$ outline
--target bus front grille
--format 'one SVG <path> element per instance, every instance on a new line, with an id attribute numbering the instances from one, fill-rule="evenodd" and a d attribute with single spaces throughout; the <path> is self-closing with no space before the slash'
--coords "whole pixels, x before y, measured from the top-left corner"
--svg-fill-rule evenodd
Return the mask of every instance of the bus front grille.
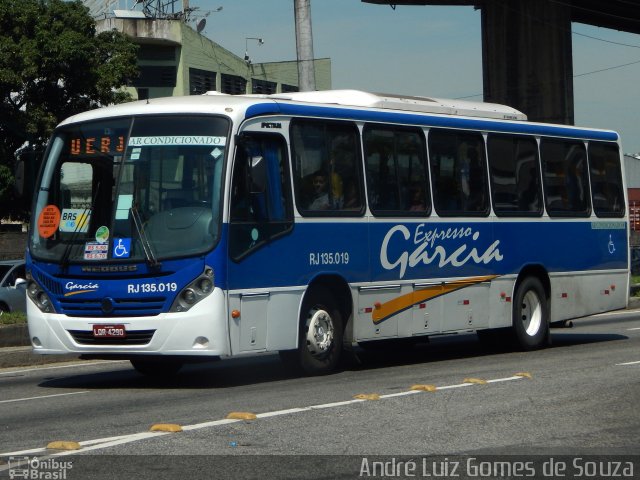
<path id="1" fill-rule="evenodd" d="M 127 331 L 125 338 L 95 338 L 92 331 L 76 330 L 67 330 L 76 343 L 84 345 L 142 345 L 149 344 L 156 330 L 149 330 Z"/>
<path id="2" fill-rule="evenodd" d="M 64 298 L 59 299 L 61 311 L 60 313 L 70 316 L 91 317 L 117 317 L 140 316 L 155 316 L 161 314 L 166 297 L 143 297 L 141 298 L 118 298 L 110 299 L 108 309 L 104 308 L 104 299 L 98 298 L 86 299 Z"/>

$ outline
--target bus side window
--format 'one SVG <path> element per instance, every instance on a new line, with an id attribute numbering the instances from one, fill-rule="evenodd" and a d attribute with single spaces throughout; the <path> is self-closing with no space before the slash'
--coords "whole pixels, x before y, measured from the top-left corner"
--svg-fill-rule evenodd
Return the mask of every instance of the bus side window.
<path id="1" fill-rule="evenodd" d="M 588 179 L 586 151 L 584 143 L 579 141 L 543 138 L 541 142 L 541 156 L 543 168 L 543 178 L 545 194 L 546 207 L 550 216 L 566 216 L 585 217 L 590 215 L 590 197 Z"/>
<path id="2" fill-rule="evenodd" d="M 428 193 L 428 172 L 426 164 L 426 149 L 422 130 L 369 124 L 364 127 L 363 141 L 366 161 L 366 175 L 370 207 L 375 216 L 396 216 L 401 215 L 426 216 L 430 210 L 430 203 Z"/>
<path id="3" fill-rule="evenodd" d="M 351 122 L 325 121 L 296 119 L 292 122 L 290 134 L 294 161 L 294 179 L 296 203 L 299 211 L 306 216 L 360 216 L 364 211 L 364 202 L 362 185 L 360 143 L 359 133 L 355 124 Z"/>
<path id="4" fill-rule="evenodd" d="M 542 216 L 542 197 L 537 145 L 535 138 L 519 135 L 489 134 L 487 143 L 488 149 L 493 206 L 494 210 L 498 216 Z"/>
<path id="5" fill-rule="evenodd" d="M 440 216 L 485 216 L 489 214 L 488 185 L 484 149 L 484 141 L 481 133 L 430 129 L 428 143 L 431 162 L 431 174 L 435 209 Z"/>
<path id="6" fill-rule="evenodd" d="M 589 142 L 588 151 L 592 192 L 593 209 L 598 217 L 620 217 L 624 216 L 624 201 L 619 150 L 617 144 L 608 144 L 600 142 Z"/>

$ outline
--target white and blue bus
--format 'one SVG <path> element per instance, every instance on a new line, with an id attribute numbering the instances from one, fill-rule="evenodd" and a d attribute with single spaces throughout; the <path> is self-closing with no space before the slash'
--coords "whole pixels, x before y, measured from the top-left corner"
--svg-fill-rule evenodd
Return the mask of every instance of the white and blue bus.
<path id="1" fill-rule="evenodd" d="M 186 362 L 274 351 L 312 375 L 334 370 L 344 346 L 476 331 L 482 337 L 499 337 L 525 350 L 548 345 L 550 325 L 573 318 L 626 307 L 629 286 L 628 221 L 619 135 L 612 131 L 528 122 L 524 114 L 502 105 L 373 94 L 356 91 L 326 91 L 255 96 L 208 95 L 154 99 L 102 108 L 71 117 L 58 126 L 50 141 L 36 187 L 27 253 L 29 330 L 34 352 L 45 354 L 77 353 L 85 358 L 128 359 L 143 374 L 175 373 Z"/>

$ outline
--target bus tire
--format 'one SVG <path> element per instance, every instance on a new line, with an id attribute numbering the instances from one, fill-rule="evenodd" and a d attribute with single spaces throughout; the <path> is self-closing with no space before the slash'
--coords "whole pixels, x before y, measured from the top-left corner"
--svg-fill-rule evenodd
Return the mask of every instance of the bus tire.
<path id="1" fill-rule="evenodd" d="M 183 366 L 182 362 L 166 360 L 166 361 L 149 360 L 141 359 L 131 359 L 130 361 L 135 370 L 143 375 L 156 378 L 165 377 L 171 377 L 176 375 Z"/>
<path id="2" fill-rule="evenodd" d="M 513 323 L 512 327 L 517 346 L 524 350 L 531 350 L 544 347 L 548 343 L 549 337 L 549 303 L 543 286 L 539 279 L 535 277 L 526 277 L 518 286 L 514 297 L 513 308 Z"/>
<path id="3" fill-rule="evenodd" d="M 332 372 L 337 366 L 341 355 L 343 336 L 343 326 L 342 315 L 330 292 L 324 288 L 316 287 L 308 293 L 302 305 L 298 346 L 296 353 L 299 366 L 307 375 L 320 375 Z"/>

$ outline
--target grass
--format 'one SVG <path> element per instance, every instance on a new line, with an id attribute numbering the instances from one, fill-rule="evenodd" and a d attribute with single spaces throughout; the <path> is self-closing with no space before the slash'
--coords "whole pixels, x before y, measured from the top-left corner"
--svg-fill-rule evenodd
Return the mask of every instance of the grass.
<path id="1" fill-rule="evenodd" d="M 21 324 L 26 323 L 26 314 L 21 312 L 4 312 L 0 317 L 0 325 L 4 325 Z"/>

